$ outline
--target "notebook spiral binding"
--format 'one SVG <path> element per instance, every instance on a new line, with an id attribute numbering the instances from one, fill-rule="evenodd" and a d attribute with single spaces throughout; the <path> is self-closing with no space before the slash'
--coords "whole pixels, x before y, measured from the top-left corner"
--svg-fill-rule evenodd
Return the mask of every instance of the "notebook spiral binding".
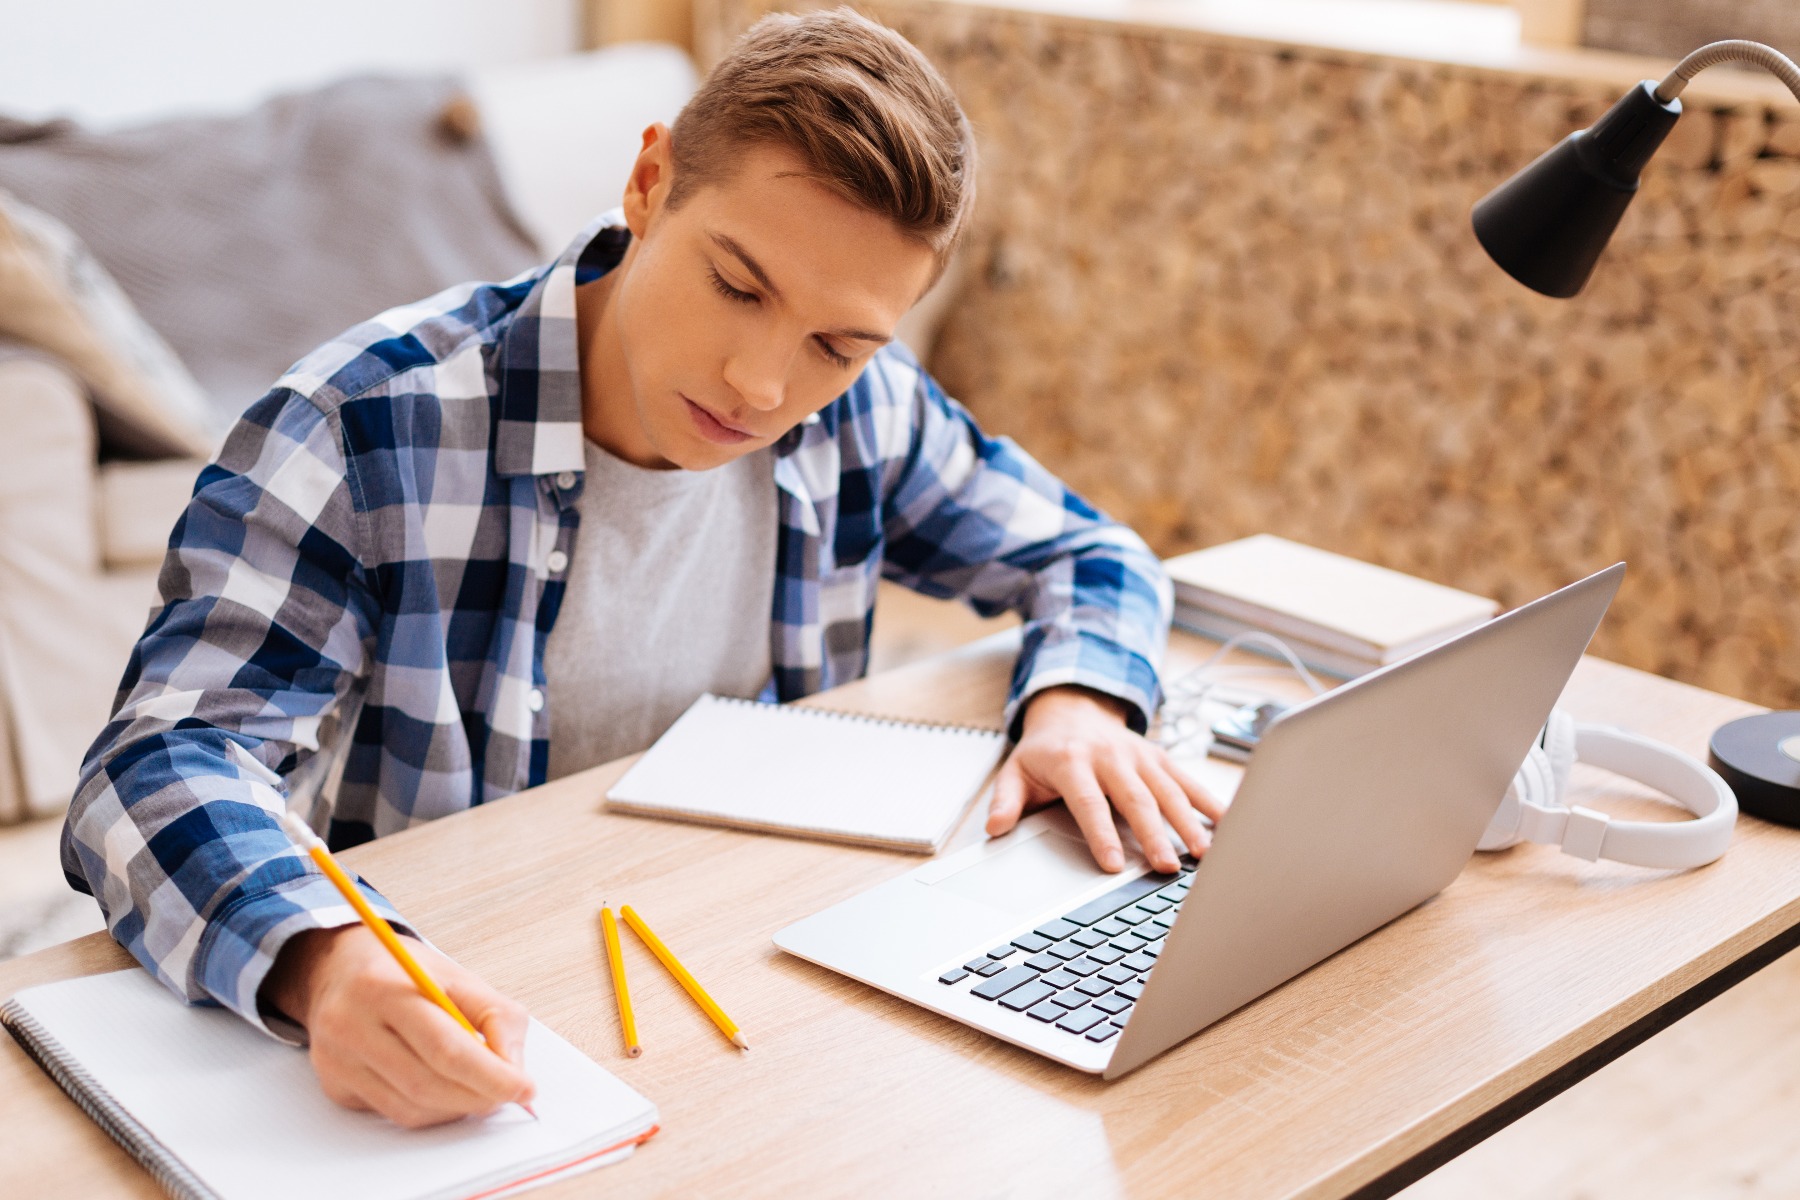
<path id="1" fill-rule="evenodd" d="M 135 1160 L 145 1167 L 166 1193 L 178 1200 L 218 1200 L 217 1194 L 208 1188 L 158 1142 L 84 1070 L 75 1064 L 58 1041 L 18 1004 L 11 1002 L 0 1008 L 0 1022 L 26 1052 L 72 1100 Z"/>
<path id="2" fill-rule="evenodd" d="M 861 713 L 841 710 L 791 704 L 773 704 L 757 700 L 713 695 L 713 699 L 722 703 L 757 709 L 777 710 L 850 722 L 888 727 L 935 729 L 967 735 L 991 736 L 1004 730 L 951 722 L 932 721 Z"/>

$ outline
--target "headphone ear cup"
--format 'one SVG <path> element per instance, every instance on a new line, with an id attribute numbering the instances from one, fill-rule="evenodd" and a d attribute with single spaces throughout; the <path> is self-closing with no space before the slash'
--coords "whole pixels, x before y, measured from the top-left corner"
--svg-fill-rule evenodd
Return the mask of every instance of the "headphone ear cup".
<path id="1" fill-rule="evenodd" d="M 1567 807 L 1565 798 L 1571 774 L 1578 757 L 1578 737 L 1576 721 L 1567 713 L 1560 709 L 1553 710 L 1546 725 L 1542 741 L 1551 790 L 1543 802 L 1548 807 Z"/>
<path id="2" fill-rule="evenodd" d="M 1477 846 L 1477 850 L 1495 850 L 1507 848 L 1526 839 L 1520 831 L 1524 804 L 1540 807 L 1556 807 L 1560 801 L 1560 791 L 1550 755 L 1542 745 L 1534 743 L 1520 767 Z M 1570 741 L 1572 745 L 1573 735 L 1571 726 Z"/>

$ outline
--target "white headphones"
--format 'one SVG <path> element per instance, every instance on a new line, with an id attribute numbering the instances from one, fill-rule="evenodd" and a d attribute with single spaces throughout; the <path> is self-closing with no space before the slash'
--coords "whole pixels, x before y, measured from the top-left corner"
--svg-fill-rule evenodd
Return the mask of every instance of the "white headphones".
<path id="1" fill-rule="evenodd" d="M 1601 858 L 1646 867 L 1673 869 L 1697 867 L 1718 859 L 1728 847 L 1739 808 L 1733 793 L 1718 773 L 1688 755 L 1656 741 L 1615 728 L 1580 724 L 1556 709 L 1514 779 L 1477 848 L 1484 851 L 1502 849 L 1523 841 L 1560 846 L 1564 852 L 1591 862 Z M 1612 819 L 1606 814 L 1564 802 L 1571 767 L 1579 760 L 1637 781 L 1665 794 L 1697 817 L 1694 821 L 1644 822 Z"/>

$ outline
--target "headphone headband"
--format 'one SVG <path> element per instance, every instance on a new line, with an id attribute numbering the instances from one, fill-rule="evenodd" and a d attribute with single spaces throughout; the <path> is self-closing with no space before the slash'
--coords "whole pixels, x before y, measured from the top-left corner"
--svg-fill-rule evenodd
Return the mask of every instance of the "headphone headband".
<path id="1" fill-rule="evenodd" d="M 1612 727 L 1579 725 L 1558 711 L 1546 727 L 1544 746 L 1534 746 L 1481 845 L 1492 850 L 1523 840 L 1560 846 L 1565 852 L 1590 862 L 1602 858 L 1640 866 L 1668 869 L 1696 867 L 1716 860 L 1728 848 L 1738 809 L 1735 797 L 1718 773 L 1688 755 L 1656 741 Z M 1579 760 L 1637 781 L 1663 793 L 1695 815 L 1696 820 L 1676 822 L 1623 821 L 1588 808 L 1563 804 L 1569 768 Z"/>

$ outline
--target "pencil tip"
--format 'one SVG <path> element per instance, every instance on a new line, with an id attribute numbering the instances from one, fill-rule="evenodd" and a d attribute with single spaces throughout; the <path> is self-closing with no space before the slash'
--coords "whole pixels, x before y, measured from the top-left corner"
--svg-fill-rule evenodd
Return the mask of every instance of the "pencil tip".
<path id="1" fill-rule="evenodd" d="M 541 1120 L 533 1107 L 529 1104 L 522 1102 L 518 1102 L 520 1107 L 535 1120 Z"/>
<path id="2" fill-rule="evenodd" d="M 743 1050 L 748 1051 L 750 1047 L 747 1041 L 741 1033 L 737 1033 L 732 1036 L 732 1042 Z"/>

